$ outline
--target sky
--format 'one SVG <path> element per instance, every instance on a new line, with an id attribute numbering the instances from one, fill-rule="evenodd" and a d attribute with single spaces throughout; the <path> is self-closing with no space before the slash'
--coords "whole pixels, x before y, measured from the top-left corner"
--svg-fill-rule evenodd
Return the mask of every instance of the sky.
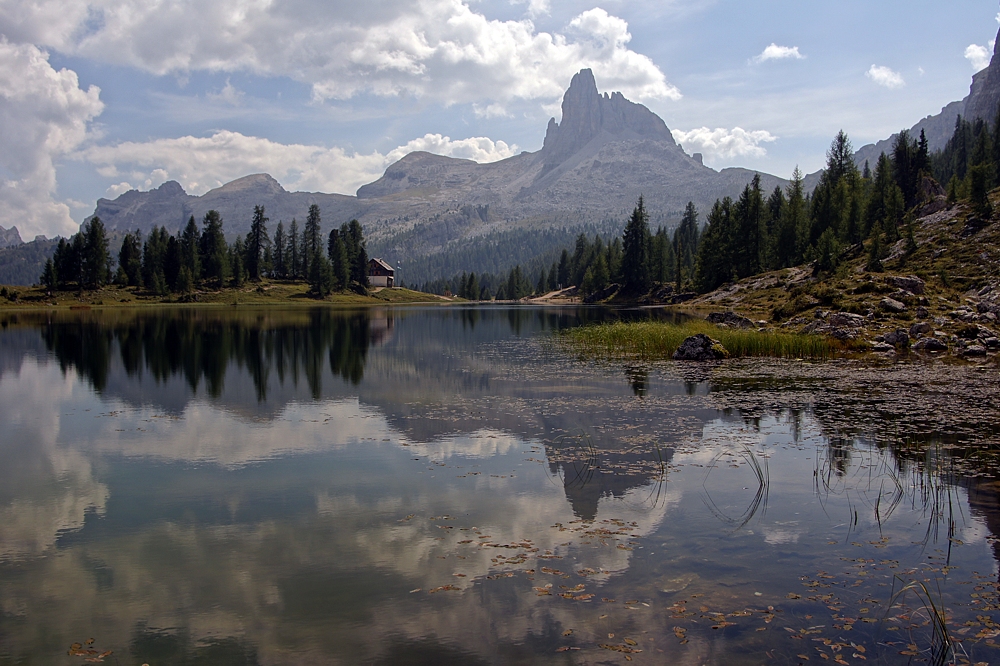
<path id="1" fill-rule="evenodd" d="M 688 153 L 701 152 L 711 167 L 741 166 L 787 177 L 797 165 L 807 174 L 822 167 L 832 137 L 843 128 L 857 147 L 882 139 L 967 95 L 972 74 L 988 65 L 1000 23 L 998 0 L 840 0 L 831 3 L 814 0 L 391 0 L 90 0 L 0 0 L 0 227 L 17 226 L 23 238 L 72 234 L 101 197 L 113 198 L 130 189 L 147 190 L 173 179 L 195 195 L 250 173 L 270 172 L 287 190 L 353 193 L 409 151 L 420 150 L 486 162 L 540 149 L 549 117 L 559 119 L 561 97 L 574 73 L 590 66 L 602 92 L 618 91 L 660 115 Z"/>

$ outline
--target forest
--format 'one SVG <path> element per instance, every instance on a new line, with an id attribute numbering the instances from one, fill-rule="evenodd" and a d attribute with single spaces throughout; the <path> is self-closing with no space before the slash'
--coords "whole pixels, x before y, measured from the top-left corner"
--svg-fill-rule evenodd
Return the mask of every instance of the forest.
<path id="1" fill-rule="evenodd" d="M 319 207 L 312 204 L 300 233 L 297 220 L 293 219 L 287 231 L 279 221 L 272 238 L 267 229 L 268 219 L 262 206 L 256 206 L 249 232 L 228 244 L 223 229 L 223 220 L 216 210 L 206 212 L 200 228 L 192 215 L 185 227 L 173 237 L 165 228 L 154 228 L 144 240 L 139 231 L 126 233 L 114 262 L 103 223 L 97 216 L 85 223 L 77 235 L 59 241 L 53 257 L 46 262 L 40 282 L 49 289 L 96 289 L 113 282 L 121 286 L 139 287 L 155 295 L 177 294 L 189 295 L 199 288 L 241 287 L 248 281 L 259 281 L 264 278 L 307 281 L 314 296 L 323 297 L 333 292 L 351 289 L 363 293 L 368 287 L 366 246 L 361 224 L 355 220 L 333 229 L 324 238 Z M 118 270 L 112 272 L 113 262 Z"/>

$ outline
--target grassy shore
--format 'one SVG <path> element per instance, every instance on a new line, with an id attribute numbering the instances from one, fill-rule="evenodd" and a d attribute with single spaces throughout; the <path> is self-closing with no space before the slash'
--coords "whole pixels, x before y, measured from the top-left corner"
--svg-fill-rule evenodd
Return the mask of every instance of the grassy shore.
<path id="1" fill-rule="evenodd" d="M 322 304 L 356 306 L 393 304 L 446 303 L 448 299 L 407 289 L 383 289 L 364 295 L 351 292 L 339 292 L 318 300 L 309 293 L 307 284 L 299 282 L 266 282 L 257 284 L 248 284 L 243 287 L 218 290 L 203 290 L 184 296 L 174 294 L 158 296 L 136 288 L 124 288 L 112 285 L 97 290 L 80 292 L 76 290 L 49 292 L 40 287 L 0 286 L 0 309 L 33 309 L 105 307 L 132 307 L 174 305 L 248 305 L 252 306 L 283 305 L 313 306 Z"/>
<path id="2" fill-rule="evenodd" d="M 565 338 L 582 353 L 654 360 L 669 359 L 688 336 L 703 333 L 720 342 L 732 357 L 761 357 L 822 359 L 831 357 L 837 350 L 831 340 L 823 336 L 721 328 L 702 320 L 694 320 L 680 324 L 654 322 L 620 322 L 584 327 L 568 331 Z"/>

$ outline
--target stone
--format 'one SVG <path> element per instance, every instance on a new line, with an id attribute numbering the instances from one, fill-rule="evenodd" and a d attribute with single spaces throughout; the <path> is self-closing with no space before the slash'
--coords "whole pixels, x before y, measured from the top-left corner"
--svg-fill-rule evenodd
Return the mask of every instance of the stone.
<path id="1" fill-rule="evenodd" d="M 864 324 L 864 318 L 860 315 L 844 312 L 840 312 L 829 315 L 828 320 L 829 326 L 841 328 L 845 327 L 854 328 L 861 328 Z"/>
<path id="2" fill-rule="evenodd" d="M 730 357 L 728 351 L 717 341 L 704 334 L 698 334 L 685 339 L 673 356 L 673 360 L 702 361 L 718 360 Z"/>
<path id="3" fill-rule="evenodd" d="M 921 278 L 914 276 L 890 276 L 885 279 L 887 283 L 899 289 L 904 290 L 913 294 L 922 295 L 925 291 L 926 284 Z"/>
<path id="4" fill-rule="evenodd" d="M 981 345 L 971 345 L 966 347 L 962 353 L 962 356 L 967 357 L 982 357 L 986 356 L 987 350 L 985 346 Z"/>
<path id="5" fill-rule="evenodd" d="M 929 312 L 926 306 L 920 306 L 915 310 L 915 314 L 917 318 L 925 319 L 929 316 Z"/>
<path id="6" fill-rule="evenodd" d="M 903 329 L 899 329 L 895 331 L 887 334 L 883 338 L 885 343 L 893 346 L 894 347 L 902 347 L 909 346 L 909 333 Z"/>
<path id="7" fill-rule="evenodd" d="M 748 329 L 754 326 L 753 321 L 734 312 L 730 311 L 726 312 L 714 312 L 708 315 L 707 321 L 718 326 L 731 328 Z"/>
<path id="8" fill-rule="evenodd" d="M 989 349 L 996 349 L 1000 348 L 1000 338 L 994 337 L 990 337 L 983 340 L 983 344 Z"/>
<path id="9" fill-rule="evenodd" d="M 909 330 L 910 337 L 917 338 L 923 335 L 929 334 L 932 330 L 932 326 L 926 322 L 919 322 L 912 325 Z"/>
<path id="10" fill-rule="evenodd" d="M 946 351 L 948 347 L 944 342 L 934 337 L 923 337 L 912 346 L 912 349 L 916 351 L 937 352 Z"/>
<path id="11" fill-rule="evenodd" d="M 886 297 L 881 300 L 880 306 L 884 311 L 896 313 L 901 313 L 906 311 L 906 307 L 904 303 L 891 298 Z"/>
<path id="12" fill-rule="evenodd" d="M 895 353 L 895 347 L 891 344 L 876 341 L 872 345 L 872 351 L 876 353 Z"/>

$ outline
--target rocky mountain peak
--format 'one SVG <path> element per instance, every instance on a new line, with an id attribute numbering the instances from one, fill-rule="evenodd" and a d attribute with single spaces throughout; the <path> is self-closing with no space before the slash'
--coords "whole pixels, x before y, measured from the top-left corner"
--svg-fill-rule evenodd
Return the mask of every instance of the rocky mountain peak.
<path id="1" fill-rule="evenodd" d="M 998 32 L 998 42 L 995 46 L 993 56 L 989 66 L 975 75 L 965 107 L 965 117 L 971 120 L 979 118 L 991 123 L 995 120 L 1000 104 L 1000 56 L 1000 32 Z"/>
<path id="2" fill-rule="evenodd" d="M 621 139 L 649 139 L 661 141 L 674 145 L 673 137 L 663 120 L 643 105 L 629 101 L 619 92 L 600 95 L 592 70 L 585 68 L 574 76 L 562 102 L 562 122 L 557 124 L 554 118 L 549 121 L 542 151 L 547 169 L 555 167 L 580 150 L 603 133 Z"/>
<path id="3" fill-rule="evenodd" d="M 273 195 L 286 192 L 279 182 L 270 175 L 265 173 L 253 174 L 242 177 L 228 183 L 212 191 L 220 193 L 245 193 L 251 191 L 260 195 Z"/>
<path id="4" fill-rule="evenodd" d="M 23 242 L 19 234 L 17 227 L 13 226 L 9 229 L 0 226 L 0 249 L 10 247 L 21 245 Z"/>

